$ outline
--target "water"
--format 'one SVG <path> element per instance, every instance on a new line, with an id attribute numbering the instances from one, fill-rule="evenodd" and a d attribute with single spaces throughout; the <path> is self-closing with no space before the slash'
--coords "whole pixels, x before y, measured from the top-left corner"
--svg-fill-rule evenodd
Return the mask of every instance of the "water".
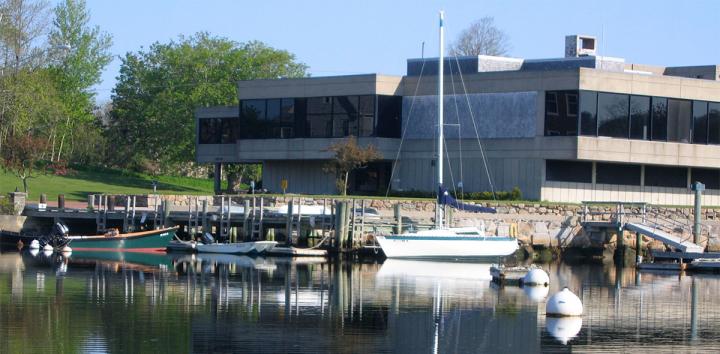
<path id="1" fill-rule="evenodd" d="M 602 264 L 569 265 L 561 263 L 543 265 L 552 278 L 549 289 L 498 288 L 490 283 L 489 265 L 442 262 L 392 261 L 362 264 L 311 259 L 255 258 L 217 255 L 208 257 L 123 254 L 73 254 L 70 258 L 14 253 L 0 254 L 0 352 L 242 352 L 300 352 L 369 353 L 392 352 L 424 353 L 437 352 L 465 353 L 470 352 L 494 353 L 651 351 L 700 352 L 720 350 L 720 275 L 685 276 L 644 273 Z M 581 297 L 586 310 L 581 320 L 559 321 L 544 317 L 545 299 L 566 285 Z"/>

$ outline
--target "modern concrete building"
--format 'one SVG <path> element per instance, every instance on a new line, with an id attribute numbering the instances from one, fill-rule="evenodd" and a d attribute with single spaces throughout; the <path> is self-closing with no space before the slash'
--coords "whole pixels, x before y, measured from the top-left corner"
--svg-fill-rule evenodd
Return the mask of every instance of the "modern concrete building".
<path id="1" fill-rule="evenodd" d="M 627 63 L 624 59 L 596 56 L 597 39 L 589 36 L 566 36 L 564 58 L 531 60 L 487 56 L 446 58 L 444 103 L 447 146 L 445 179 L 469 192 L 520 188 L 525 199 L 571 202 L 590 200 L 644 201 L 659 204 L 691 204 L 690 182 L 699 181 L 706 183 L 704 205 L 720 205 L 720 65 L 681 67 L 661 67 Z M 278 192 L 283 179 L 288 181 L 288 193 L 335 193 L 334 176 L 324 172 L 322 167 L 331 156 L 328 146 L 353 134 L 361 144 L 374 144 L 385 157 L 356 172 L 350 181 L 350 192 L 360 194 L 384 193 L 388 186 L 394 190 L 433 190 L 437 84 L 437 59 L 408 59 L 406 76 L 362 75 L 290 79 L 239 81 L 238 86 L 240 106 L 197 109 L 197 162 L 202 163 L 263 163 L 263 187 Z"/>

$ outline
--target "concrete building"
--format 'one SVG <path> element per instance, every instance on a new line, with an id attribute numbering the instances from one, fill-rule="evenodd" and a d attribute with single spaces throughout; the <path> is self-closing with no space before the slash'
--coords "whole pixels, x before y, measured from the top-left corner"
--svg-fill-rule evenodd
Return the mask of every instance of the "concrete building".
<path id="1" fill-rule="evenodd" d="M 520 189 L 525 199 L 570 202 L 589 200 L 642 201 L 659 204 L 684 205 L 692 203 L 689 187 L 694 180 L 706 183 L 704 205 L 720 205 L 720 65 L 681 67 L 661 67 L 628 63 L 623 59 L 595 55 L 596 38 L 588 36 L 566 36 L 564 58 L 531 60 L 489 56 L 446 58 L 444 103 L 447 147 L 446 183 L 462 186 L 465 192 Z M 356 172 L 349 181 L 352 194 L 384 194 L 389 185 L 393 190 L 433 190 L 438 59 L 408 59 L 406 76 L 365 75 L 246 81 L 238 82 L 239 106 L 197 109 L 197 162 L 202 163 L 263 163 L 263 187 L 280 192 L 281 180 L 287 180 L 288 193 L 335 193 L 334 176 L 324 172 L 322 167 L 331 156 L 327 146 L 354 134 L 361 144 L 374 144 L 385 157 Z"/>

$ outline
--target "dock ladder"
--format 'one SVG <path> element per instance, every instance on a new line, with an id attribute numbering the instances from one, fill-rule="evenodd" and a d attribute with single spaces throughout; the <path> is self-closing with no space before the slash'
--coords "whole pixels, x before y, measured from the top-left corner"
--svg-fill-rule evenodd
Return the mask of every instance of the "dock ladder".
<path id="1" fill-rule="evenodd" d="M 220 218 L 219 229 L 219 234 L 222 239 L 228 239 L 230 234 L 231 222 L 231 216 L 232 200 L 231 196 L 227 195 L 222 195 L 221 197 Z"/>
<path id="2" fill-rule="evenodd" d="M 102 194 L 100 195 L 96 195 L 97 198 L 93 198 L 93 207 L 97 211 L 96 216 L 96 224 L 98 233 L 105 232 L 107 229 L 107 219 L 108 199 L 107 195 Z M 97 201 L 97 204 L 94 202 Z"/>
<path id="3" fill-rule="evenodd" d="M 198 197 L 193 197 L 188 196 L 188 233 L 193 240 L 198 231 L 200 223 L 200 215 L 198 203 Z"/>
<path id="4" fill-rule="evenodd" d="M 260 197 L 258 202 L 256 198 L 252 198 L 251 229 L 251 240 L 259 240 L 263 237 L 263 233 L 264 199 Z"/>

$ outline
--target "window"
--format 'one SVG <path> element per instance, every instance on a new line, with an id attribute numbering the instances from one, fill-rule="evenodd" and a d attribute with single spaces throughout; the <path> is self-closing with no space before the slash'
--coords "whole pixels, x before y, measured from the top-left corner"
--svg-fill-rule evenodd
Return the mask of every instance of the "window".
<path id="1" fill-rule="evenodd" d="M 580 134 L 582 135 L 597 136 L 597 93 L 590 91 L 580 91 Z"/>
<path id="2" fill-rule="evenodd" d="M 590 162 L 571 161 L 553 160 L 546 160 L 546 181 L 572 182 L 587 183 L 592 183 L 592 163 Z"/>
<path id="3" fill-rule="evenodd" d="M 693 101 L 692 107 L 693 121 L 693 127 L 692 131 L 693 135 L 693 139 L 692 142 L 698 144 L 707 144 L 708 140 L 708 102 L 700 101 Z"/>
<path id="4" fill-rule="evenodd" d="M 264 120 L 265 118 L 266 104 L 265 100 L 244 100 L 241 104 L 241 114 L 244 119 L 257 120 Z"/>
<path id="5" fill-rule="evenodd" d="M 294 123 L 295 119 L 295 100 L 290 98 L 285 98 L 281 100 L 281 121 L 288 123 Z"/>
<path id="6" fill-rule="evenodd" d="M 566 108 L 567 116 L 572 117 L 576 117 L 578 113 L 578 95 L 575 93 L 567 93 L 565 97 L 566 99 Z"/>
<path id="7" fill-rule="evenodd" d="M 351 135 L 358 136 L 357 128 L 358 100 L 358 96 L 338 96 L 334 97 L 333 108 L 333 137 L 345 137 Z"/>
<path id="8" fill-rule="evenodd" d="M 622 138 L 628 138 L 629 96 L 622 94 L 598 93 L 598 108 L 597 112 L 598 126 L 598 136 L 604 136 Z"/>
<path id="9" fill-rule="evenodd" d="M 692 115 L 692 106 L 691 101 L 686 100 L 668 99 L 667 120 L 667 140 L 673 142 L 689 143 L 691 140 L 690 134 Z"/>
<path id="10" fill-rule="evenodd" d="M 319 138 L 332 137 L 333 135 L 332 103 L 333 103 L 332 97 L 315 97 L 307 99 L 307 118 L 310 137 Z"/>
<path id="11" fill-rule="evenodd" d="M 199 120 L 199 144 L 219 144 L 221 140 L 220 132 L 221 126 L 221 120 L 214 118 L 203 118 Z"/>
<path id="12" fill-rule="evenodd" d="M 266 120 L 272 122 L 279 121 L 281 116 L 281 99 L 267 99 L 266 102 Z"/>
<path id="13" fill-rule="evenodd" d="M 546 110 L 546 115 L 557 115 L 559 114 L 558 103 L 558 93 L 556 92 L 547 92 L 546 95 L 546 104 L 545 102 Z"/>
<path id="14" fill-rule="evenodd" d="M 657 97 L 652 97 L 651 105 L 651 128 L 652 134 L 651 139 L 657 141 L 667 141 L 667 98 Z"/>
<path id="15" fill-rule="evenodd" d="M 630 96 L 630 138 L 633 139 L 650 140 L 650 97 L 640 96 Z"/>
<path id="16" fill-rule="evenodd" d="M 691 183 L 698 181 L 704 184 L 707 189 L 720 189 L 720 170 L 716 169 L 711 169 L 691 168 Z"/>
<path id="17" fill-rule="evenodd" d="M 651 166 L 645 166 L 645 186 L 669 187 L 682 188 L 687 188 L 687 168 Z"/>
<path id="18" fill-rule="evenodd" d="M 641 185 L 641 166 L 637 165 L 603 163 L 602 163 L 596 163 L 596 183 L 602 184 L 623 185 Z"/>
<path id="19" fill-rule="evenodd" d="M 236 135 L 235 131 L 238 120 L 237 118 L 221 118 L 220 121 L 220 144 L 234 144 L 236 139 Z"/>
<path id="20" fill-rule="evenodd" d="M 363 137 L 373 136 L 374 132 L 375 124 L 375 97 L 371 95 L 359 96 L 359 108 L 358 125 L 359 123 L 358 132 L 358 136 Z"/>
<path id="21" fill-rule="evenodd" d="M 402 101 L 402 97 L 398 96 L 384 96 L 377 96 L 377 121 L 376 136 L 390 138 L 401 138 Z"/>
<path id="22" fill-rule="evenodd" d="M 577 135 L 578 95 L 577 91 L 548 91 L 546 97 L 545 136 L 560 136 Z"/>
<path id="23" fill-rule="evenodd" d="M 710 102 L 708 106 L 708 128 L 709 126 L 708 142 L 711 144 L 720 144 L 720 103 L 714 103 Z"/>

